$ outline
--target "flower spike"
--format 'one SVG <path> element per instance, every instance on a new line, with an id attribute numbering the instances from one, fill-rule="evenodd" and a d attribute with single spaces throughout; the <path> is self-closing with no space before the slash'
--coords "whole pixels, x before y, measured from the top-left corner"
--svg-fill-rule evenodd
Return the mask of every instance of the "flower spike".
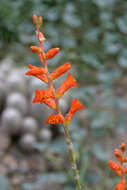
<path id="1" fill-rule="evenodd" d="M 61 114 L 55 114 L 57 115 L 53 114 L 50 116 L 49 116 L 46 122 L 46 124 L 54 124 L 63 123 L 63 118 Z"/>
<path id="2" fill-rule="evenodd" d="M 78 99 L 75 98 L 72 102 L 72 104 L 69 112 L 66 114 L 64 122 L 66 126 L 67 125 L 71 122 L 71 121 L 76 111 L 77 112 L 79 110 L 84 108 L 85 107 L 81 104 L 80 103 L 78 100 Z"/>
<path id="3" fill-rule="evenodd" d="M 49 50 L 48 50 L 45 55 L 46 60 L 47 59 L 50 59 L 54 57 L 59 51 L 59 48 L 53 48 Z"/>
<path id="4" fill-rule="evenodd" d="M 39 44 L 39 48 L 38 46 L 30 46 L 30 50 L 38 55 L 39 60 L 43 63 L 43 68 L 39 67 L 33 66 L 30 64 L 28 64 L 29 70 L 24 74 L 36 77 L 46 83 L 47 83 L 48 88 L 46 89 L 40 89 L 42 90 L 37 89 L 36 88 L 35 93 L 32 103 L 37 103 L 44 104 L 54 110 L 55 110 L 56 114 L 53 114 L 48 117 L 46 121 L 47 124 L 56 124 L 63 123 L 62 127 L 63 127 L 65 133 L 66 141 L 68 146 L 69 154 L 74 175 L 74 179 L 76 184 L 76 188 L 77 190 L 81 190 L 81 188 L 78 169 L 77 168 L 76 161 L 71 140 L 68 129 L 67 124 L 70 123 L 75 113 L 76 112 L 80 109 L 84 108 L 84 106 L 80 104 L 80 102 L 76 99 L 73 100 L 72 103 L 69 113 L 65 116 L 65 120 L 61 112 L 59 98 L 61 98 L 64 94 L 69 88 L 78 86 L 77 82 L 76 81 L 73 77 L 70 72 L 68 74 L 66 78 L 62 84 L 58 89 L 56 92 L 53 82 L 53 81 L 59 77 L 70 69 L 71 69 L 71 64 L 68 62 L 65 64 L 59 67 L 51 73 L 49 71 L 47 63 L 47 60 L 52 58 L 58 54 L 59 50 L 59 48 L 55 48 L 49 49 L 46 53 L 44 50 L 44 41 L 46 40 L 44 35 L 43 34 L 40 30 L 41 25 L 43 24 L 43 20 L 41 16 L 37 16 L 35 13 L 32 18 L 34 25 L 35 23 L 36 32 L 36 36 L 38 40 Z M 124 172 L 127 172 L 127 169 L 125 168 Z M 122 152 L 124 148 L 122 144 L 122 148 Z M 125 160 L 127 160 L 126 157 Z"/>
<path id="5" fill-rule="evenodd" d="M 58 90 L 56 94 L 56 97 L 59 98 L 66 92 L 69 88 L 78 86 L 78 85 L 76 81 L 72 76 L 70 72 L 69 72 L 66 79 L 65 80 Z"/>
<path id="6" fill-rule="evenodd" d="M 126 181 L 125 174 L 127 174 L 127 167 L 124 167 L 124 163 L 126 163 L 126 156 L 127 158 L 126 154 L 125 156 L 124 153 L 126 149 L 126 146 L 124 142 L 122 142 L 120 146 L 120 149 L 115 149 L 114 152 L 116 158 L 119 163 L 119 164 L 116 163 L 111 160 L 109 160 L 108 164 L 113 171 L 115 171 L 115 173 L 121 177 L 121 181 L 116 185 L 115 190 L 123 190 L 127 189 L 127 185 Z"/>
<path id="7" fill-rule="evenodd" d="M 50 74 L 50 78 L 54 80 L 55 79 L 56 79 L 70 69 L 71 69 L 71 65 L 68 61 L 67 63 L 59 67 L 54 71 Z"/>

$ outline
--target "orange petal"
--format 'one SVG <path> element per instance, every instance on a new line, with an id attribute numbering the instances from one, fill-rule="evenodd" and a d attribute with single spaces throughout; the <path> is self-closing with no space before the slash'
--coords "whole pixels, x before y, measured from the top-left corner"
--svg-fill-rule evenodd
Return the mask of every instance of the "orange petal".
<path id="1" fill-rule="evenodd" d="M 54 80 L 55 79 L 56 79 L 70 69 L 71 69 L 71 65 L 68 61 L 67 63 L 59 67 L 54 71 L 51 73 L 50 78 Z"/>
<path id="2" fill-rule="evenodd" d="M 85 106 L 80 103 L 76 97 L 72 102 L 72 104 L 69 112 L 73 114 L 79 110 L 85 108 Z"/>
<path id="3" fill-rule="evenodd" d="M 66 79 L 60 87 L 57 92 L 56 95 L 57 98 L 60 98 L 69 88 L 78 86 L 77 82 L 76 81 L 72 76 L 70 72 L 69 72 Z"/>
<path id="4" fill-rule="evenodd" d="M 54 98 L 54 90 L 51 88 L 44 90 L 35 90 L 35 96 L 32 102 L 35 103 L 44 103 L 44 99 Z"/>
<path id="5" fill-rule="evenodd" d="M 59 51 L 59 48 L 53 48 L 49 50 L 48 50 L 45 55 L 46 60 L 47 59 L 50 59 L 54 57 Z"/>
<path id="6" fill-rule="evenodd" d="M 63 123 L 63 118 L 61 114 L 55 114 L 57 115 L 53 114 L 51 116 L 50 115 L 46 121 L 47 124 L 54 124 Z"/>
<path id="7" fill-rule="evenodd" d="M 28 65 L 30 69 L 30 70 L 25 73 L 25 75 L 42 75 L 46 73 L 46 70 L 44 68 L 33 66 L 29 64 Z"/>

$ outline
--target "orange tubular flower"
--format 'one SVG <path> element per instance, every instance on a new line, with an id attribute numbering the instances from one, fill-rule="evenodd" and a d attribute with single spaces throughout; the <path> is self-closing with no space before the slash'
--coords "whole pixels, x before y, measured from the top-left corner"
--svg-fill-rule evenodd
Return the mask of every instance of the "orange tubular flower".
<path id="1" fill-rule="evenodd" d="M 66 79 L 60 87 L 57 92 L 56 95 L 57 98 L 60 98 L 69 88 L 78 86 L 78 83 L 77 85 L 76 81 L 72 76 L 70 72 L 69 72 Z"/>
<path id="2" fill-rule="evenodd" d="M 30 50 L 34 53 L 40 53 L 42 51 L 40 47 L 36 46 L 30 46 Z"/>
<path id="3" fill-rule="evenodd" d="M 57 115 L 53 114 L 51 116 L 50 115 L 46 121 L 46 124 L 54 124 L 63 123 L 63 118 L 61 114 L 55 114 Z"/>
<path id="4" fill-rule="evenodd" d="M 79 110 L 84 108 L 85 107 L 81 104 L 80 103 L 78 100 L 78 99 L 75 98 L 72 102 L 72 104 L 69 112 L 67 113 L 69 114 L 66 114 L 64 122 L 67 126 L 71 121 L 76 111 L 77 112 Z"/>
<path id="5" fill-rule="evenodd" d="M 109 160 L 108 164 L 112 170 L 116 172 L 117 175 L 121 176 L 122 174 L 121 168 L 120 165 L 119 165 L 114 162 L 115 161 Z"/>
<path id="6" fill-rule="evenodd" d="M 32 102 L 35 103 L 44 103 L 45 98 L 46 99 L 53 98 L 54 100 L 54 90 L 51 88 L 49 88 L 45 90 L 35 90 L 35 96 Z"/>
<path id="7" fill-rule="evenodd" d="M 24 74 L 29 75 L 42 75 L 46 73 L 46 69 L 40 67 L 34 66 L 33 66 L 30 64 L 28 64 L 28 67 L 31 69 Z"/>
<path id="8" fill-rule="evenodd" d="M 55 79 L 56 79 L 70 69 L 71 69 L 71 65 L 68 61 L 67 63 L 59 67 L 54 71 L 51 73 L 50 78 L 54 80 Z"/>
<path id="9" fill-rule="evenodd" d="M 35 66 L 33 66 L 30 64 L 28 64 L 28 67 L 31 69 L 24 74 L 27 75 L 33 76 L 38 78 L 44 82 L 47 83 L 48 81 L 47 77 L 45 73 L 46 73 L 46 70 L 43 68 Z"/>
<path id="10" fill-rule="evenodd" d="M 50 59 L 54 57 L 59 51 L 59 48 L 53 48 L 49 50 L 48 50 L 45 55 L 46 60 L 47 59 Z"/>

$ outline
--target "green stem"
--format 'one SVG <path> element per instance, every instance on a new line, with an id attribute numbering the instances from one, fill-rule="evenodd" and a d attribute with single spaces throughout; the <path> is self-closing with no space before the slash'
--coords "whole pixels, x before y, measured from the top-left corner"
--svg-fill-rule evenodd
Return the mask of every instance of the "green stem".
<path id="1" fill-rule="evenodd" d="M 69 155 L 71 162 L 73 172 L 74 176 L 74 178 L 77 190 L 81 190 L 80 178 L 78 168 L 77 170 L 76 160 L 73 148 L 72 142 L 69 134 L 68 127 L 65 125 L 63 125 L 64 130 L 67 144 L 68 146 Z"/>

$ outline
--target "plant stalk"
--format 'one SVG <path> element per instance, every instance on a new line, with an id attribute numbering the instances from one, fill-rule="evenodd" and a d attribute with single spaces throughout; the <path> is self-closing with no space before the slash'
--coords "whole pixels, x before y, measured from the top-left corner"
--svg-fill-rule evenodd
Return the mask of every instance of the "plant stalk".
<path id="1" fill-rule="evenodd" d="M 69 134 L 68 127 L 69 126 L 63 125 L 64 130 L 65 134 L 66 142 L 68 146 L 69 155 L 71 162 L 71 166 L 73 171 L 75 183 L 76 184 L 76 188 L 77 190 L 81 190 L 80 177 L 79 172 L 77 168 L 76 160 L 73 148 L 73 145 Z"/>

